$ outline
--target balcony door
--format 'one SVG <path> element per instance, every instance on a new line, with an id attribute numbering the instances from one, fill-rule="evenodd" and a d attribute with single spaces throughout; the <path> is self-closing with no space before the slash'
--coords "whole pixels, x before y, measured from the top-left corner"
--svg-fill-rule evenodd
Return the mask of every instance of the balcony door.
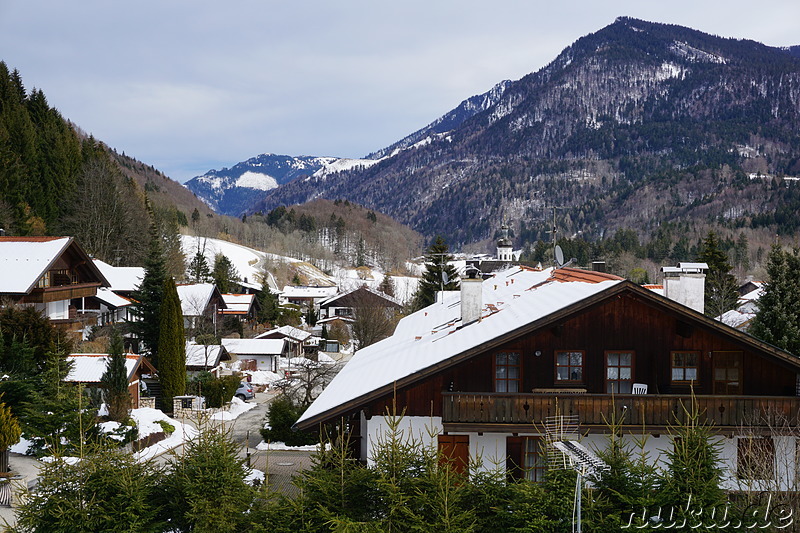
<path id="1" fill-rule="evenodd" d="M 713 378 L 713 393 L 721 395 L 734 395 L 742 393 L 742 352 L 738 351 L 717 351 L 712 352 Z"/>
<path id="2" fill-rule="evenodd" d="M 606 392 L 620 394 L 632 394 L 634 354 L 634 351 L 605 351 L 606 375 Z"/>

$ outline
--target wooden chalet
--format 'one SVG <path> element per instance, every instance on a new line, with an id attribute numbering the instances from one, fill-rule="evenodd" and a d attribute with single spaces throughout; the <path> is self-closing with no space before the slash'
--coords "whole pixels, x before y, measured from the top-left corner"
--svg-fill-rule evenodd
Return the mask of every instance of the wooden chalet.
<path id="1" fill-rule="evenodd" d="M 653 453 L 664 449 L 670 426 L 685 419 L 684 406 L 689 406 L 693 395 L 702 414 L 726 437 L 722 454 L 734 469 L 746 435 L 771 439 L 776 427 L 800 427 L 800 399 L 797 394 L 800 359 L 631 282 L 608 274 L 569 268 L 539 271 L 516 266 L 485 280 L 462 279 L 462 291 L 446 293 L 441 301 L 403 319 L 392 337 L 359 351 L 296 423 L 301 430 L 343 419 L 349 423 L 359 456 L 367 460 L 373 444 L 387 427 L 383 417 L 391 410 L 404 411 L 403 427 L 425 442 L 428 427 L 435 427 L 439 447 L 460 458 L 482 458 L 485 465 L 506 464 L 510 476 L 540 479 L 543 466 L 541 454 L 546 418 L 558 415 L 576 415 L 588 442 L 602 447 L 608 421 L 614 413 L 627 434 L 651 434 Z"/>
<path id="2" fill-rule="evenodd" d="M 99 287 L 108 287 L 109 283 L 87 254 L 72 237 L 2 237 L 0 239 L 0 298 L 6 298 L 17 304 L 30 305 L 41 311 L 55 323 L 64 324 L 72 328 L 78 328 L 85 325 L 78 316 L 81 299 L 95 296 Z"/>
<path id="3" fill-rule="evenodd" d="M 349 291 L 329 298 L 320 303 L 320 320 L 338 317 L 349 318 L 354 317 L 356 309 L 361 307 L 374 308 L 380 308 L 390 310 L 398 310 L 403 306 L 400 302 L 393 298 L 379 291 L 370 288 L 365 285 Z"/>

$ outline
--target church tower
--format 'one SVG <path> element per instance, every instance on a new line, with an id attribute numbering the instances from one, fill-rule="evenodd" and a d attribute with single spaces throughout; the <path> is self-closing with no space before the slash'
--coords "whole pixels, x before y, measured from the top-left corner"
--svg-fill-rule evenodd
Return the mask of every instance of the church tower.
<path id="1" fill-rule="evenodd" d="M 500 261 L 509 262 L 513 261 L 513 250 L 512 243 L 508 236 L 509 228 L 505 221 L 501 227 L 501 238 L 497 242 L 497 260 Z"/>

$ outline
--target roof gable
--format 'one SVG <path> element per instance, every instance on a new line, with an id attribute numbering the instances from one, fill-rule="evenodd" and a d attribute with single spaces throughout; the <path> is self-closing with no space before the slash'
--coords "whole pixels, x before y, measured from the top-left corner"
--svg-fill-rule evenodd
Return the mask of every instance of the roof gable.
<path id="1" fill-rule="evenodd" d="M 421 380 L 434 373 L 543 327 L 550 325 L 623 293 L 627 293 L 693 324 L 714 330 L 718 334 L 778 360 L 800 372 L 800 359 L 630 282 L 619 278 L 600 281 L 592 275 L 584 276 L 579 273 L 530 272 L 513 269 L 482 282 L 484 307 L 479 321 L 461 328 L 460 317 L 460 292 L 445 293 L 443 300 L 407 317 L 401 321 L 393 336 L 357 352 L 354 356 L 298 421 L 298 425 L 304 427 L 354 408 L 366 399 L 388 393 L 393 389 Z"/>
<path id="2" fill-rule="evenodd" d="M 27 294 L 31 292 L 40 278 L 63 256 L 68 255 L 77 259 L 80 264 L 88 270 L 90 276 L 96 280 L 102 286 L 109 286 L 108 281 L 72 237 L 0 237 L 0 270 L 3 274 L 0 278 L 0 294 Z"/>

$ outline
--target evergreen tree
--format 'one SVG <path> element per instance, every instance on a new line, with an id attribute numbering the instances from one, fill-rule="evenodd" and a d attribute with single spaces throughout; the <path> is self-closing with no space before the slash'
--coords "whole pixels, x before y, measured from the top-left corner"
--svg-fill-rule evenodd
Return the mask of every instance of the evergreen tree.
<path id="1" fill-rule="evenodd" d="M 160 313 L 159 342 L 159 376 L 162 389 L 162 406 L 171 413 L 173 397 L 185 394 L 186 380 L 186 361 L 184 327 L 180 301 L 174 282 L 167 278 L 164 282 L 164 298 Z"/>
<path id="2" fill-rule="evenodd" d="M 715 232 L 711 231 L 703 241 L 699 254 L 698 261 L 707 263 L 709 268 L 706 279 L 705 298 L 705 315 L 712 317 L 716 317 L 731 309 L 735 308 L 738 300 L 738 296 L 736 280 L 730 272 L 732 268 L 725 253 L 721 250 L 719 241 Z"/>
<path id="3" fill-rule="evenodd" d="M 114 421 L 121 422 L 128 417 L 131 406 L 131 398 L 128 386 L 128 372 L 126 366 L 126 357 L 123 351 L 123 341 L 119 332 L 115 328 L 112 332 L 105 372 L 100 379 L 104 392 L 104 396 L 108 411 L 108 417 Z"/>
<path id="4" fill-rule="evenodd" d="M 230 439 L 230 435 L 219 428 L 211 425 L 200 428 L 200 435 L 186 443 L 184 454 L 175 456 L 169 463 L 168 472 L 163 485 L 164 517 L 169 520 L 170 530 L 184 532 L 192 531 L 203 532 L 235 533 L 248 530 L 253 525 L 247 511 L 255 499 L 255 490 L 245 482 L 246 470 L 243 458 L 239 456 L 240 447 Z"/>
<path id="5" fill-rule="evenodd" d="M 160 312 L 164 296 L 165 279 L 167 281 L 163 250 L 159 234 L 156 225 L 152 223 L 150 229 L 149 251 L 144 266 L 144 278 L 132 297 L 139 303 L 133 308 L 138 320 L 131 322 L 131 327 L 148 350 L 154 364 L 158 369 L 158 350 L 160 319 Z"/>
<path id="6" fill-rule="evenodd" d="M 437 236 L 434 241 L 426 250 L 425 263 L 426 269 L 420 281 L 412 302 L 412 309 L 416 311 L 434 303 L 437 292 L 442 290 L 447 291 L 458 290 L 459 286 L 458 276 L 456 270 L 449 262 L 453 260 L 453 256 L 449 254 L 449 248 L 442 236 Z"/>
<path id="7" fill-rule="evenodd" d="M 216 254 L 212 274 L 212 278 L 214 283 L 221 293 L 232 293 L 237 289 L 237 285 L 240 280 L 238 272 L 229 258 L 223 254 Z"/>
<path id="8" fill-rule="evenodd" d="M 767 272 L 767 281 L 763 288 L 764 293 L 759 299 L 759 309 L 749 331 L 754 336 L 764 341 L 794 354 L 800 356 L 800 256 L 797 248 L 791 252 L 783 251 L 780 246 L 774 245 L 768 255 Z"/>
<path id="9" fill-rule="evenodd" d="M 380 284 L 378 290 L 389 296 L 394 297 L 395 295 L 394 283 L 390 275 L 386 274 Z"/>
<path id="10" fill-rule="evenodd" d="M 266 280 L 262 285 L 262 289 L 257 296 L 257 300 L 259 305 L 258 316 L 258 321 L 261 323 L 265 323 L 274 324 L 278 319 L 280 315 L 280 312 L 277 295 L 272 293 Z"/>
<path id="11" fill-rule="evenodd" d="M 165 531 L 166 524 L 158 521 L 157 516 L 162 499 L 158 484 L 161 473 L 153 463 L 139 461 L 130 452 L 120 448 L 93 448 L 77 462 L 69 462 L 58 456 L 41 466 L 36 489 L 26 495 L 16 513 L 17 525 L 9 531 L 19 532 L 88 533 L 111 531 L 123 533 L 159 533 Z"/>
<path id="12" fill-rule="evenodd" d="M 193 283 L 206 283 L 211 281 L 211 272 L 204 254 L 200 251 L 198 251 L 189 263 L 187 269 L 188 280 Z"/>

